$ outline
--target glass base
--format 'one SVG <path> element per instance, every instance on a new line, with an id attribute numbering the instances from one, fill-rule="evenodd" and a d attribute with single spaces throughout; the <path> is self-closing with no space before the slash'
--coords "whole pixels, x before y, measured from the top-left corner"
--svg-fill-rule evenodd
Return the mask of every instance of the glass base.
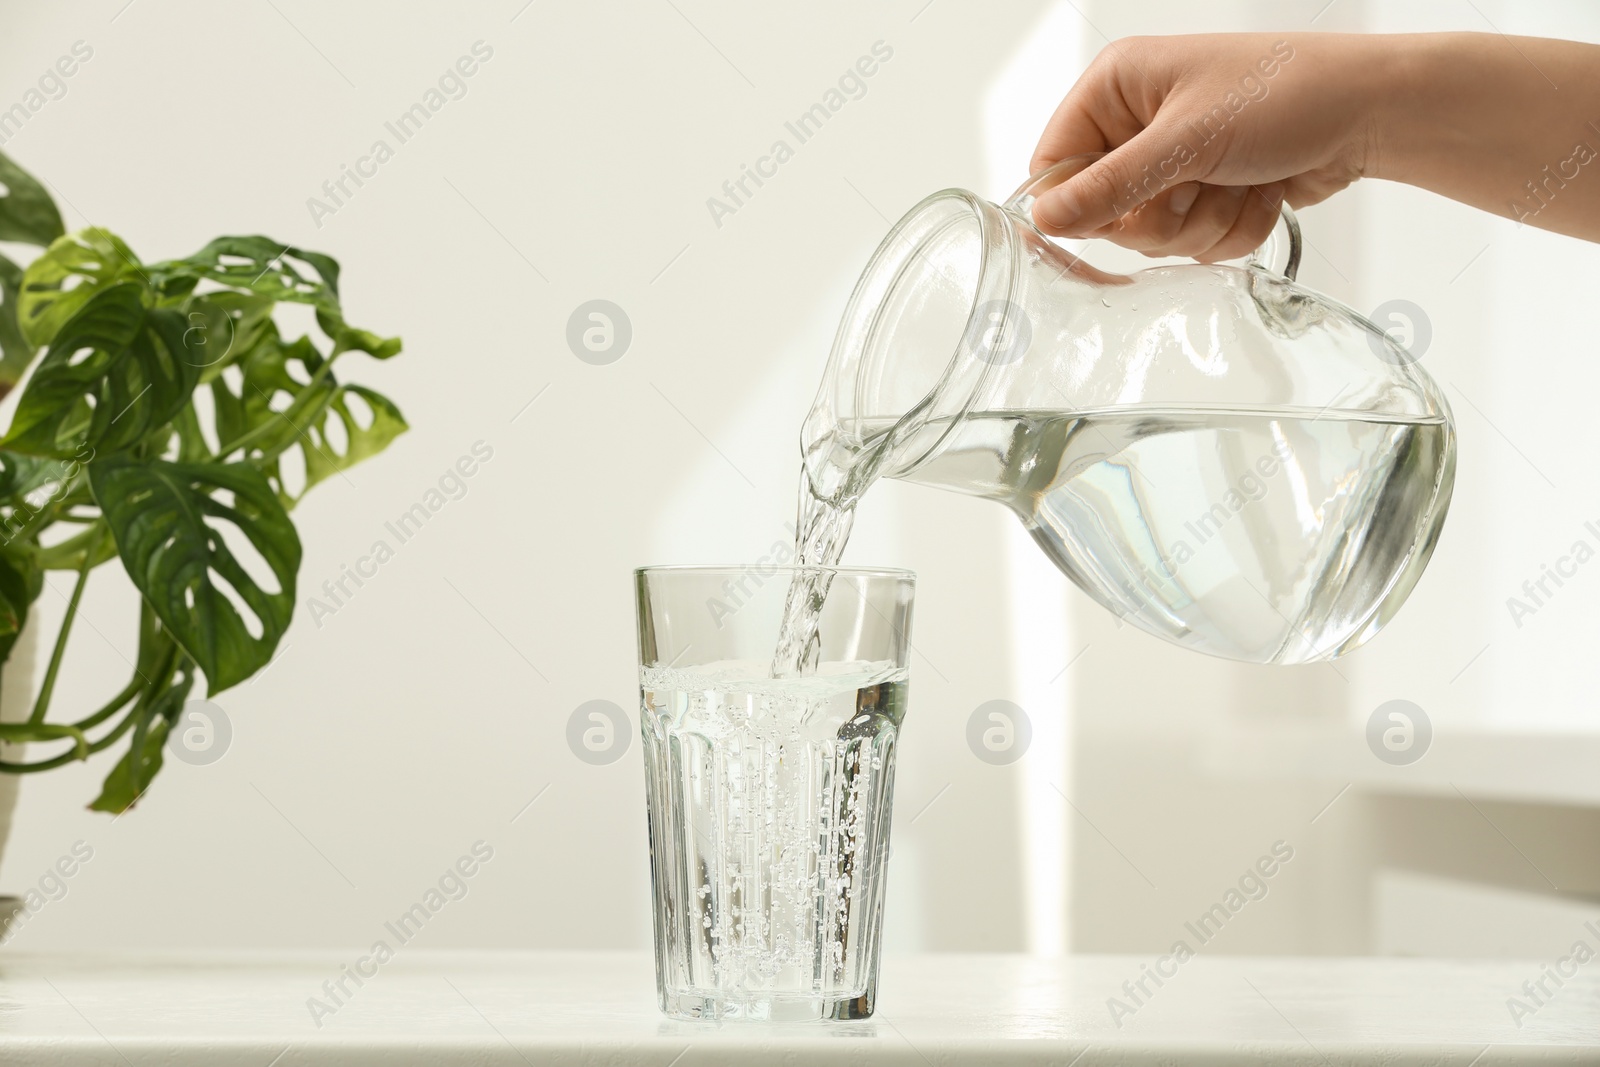
<path id="1" fill-rule="evenodd" d="M 814 994 L 783 994 L 763 993 L 740 996 L 689 991 L 661 993 L 660 1002 L 662 1012 L 672 1018 L 716 1021 L 741 1020 L 764 1022 L 797 1022 L 827 1020 L 856 1020 L 870 1018 L 874 1009 L 874 990 L 869 990 L 853 996 Z"/>

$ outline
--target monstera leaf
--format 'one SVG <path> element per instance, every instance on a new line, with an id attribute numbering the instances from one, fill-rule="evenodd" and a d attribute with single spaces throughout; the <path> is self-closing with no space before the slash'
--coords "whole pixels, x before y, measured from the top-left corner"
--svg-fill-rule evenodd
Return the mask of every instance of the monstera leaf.
<path id="1" fill-rule="evenodd" d="M 376 454 L 410 427 L 395 404 L 380 394 L 364 387 L 340 385 L 334 380 L 322 356 L 307 337 L 287 344 L 271 328 L 257 345 L 235 362 L 239 373 L 237 393 L 225 377 L 210 382 L 219 438 L 225 441 L 250 439 L 246 454 L 269 478 L 287 507 L 299 499 L 285 487 L 279 458 L 293 447 L 301 449 L 306 481 L 300 495 L 311 486 Z M 338 420 L 343 433 L 330 434 L 331 421 Z M 359 416 L 355 407 L 366 409 Z"/>
<path id="2" fill-rule="evenodd" d="M 118 813 L 129 810 L 143 794 L 162 767 L 165 744 L 172 725 L 177 719 L 194 682 L 192 669 L 186 663 L 164 683 L 152 699 L 148 692 L 132 713 L 138 717 L 129 749 L 104 780 L 100 795 L 88 805 L 90 810 Z"/>
<path id="3" fill-rule="evenodd" d="M 5 256 L 0 255 L 0 398 L 4 397 L 22 378 L 37 349 L 24 337 L 17 317 L 23 276 L 23 270 Z"/>
<path id="4" fill-rule="evenodd" d="M 29 607 L 42 589 L 42 573 L 23 553 L 8 549 L 0 549 L 0 664 L 7 660 L 25 622 Z"/>
<path id="5" fill-rule="evenodd" d="M 182 296 L 194 291 L 201 281 L 208 280 L 230 289 L 252 292 L 275 301 L 292 301 L 337 311 L 339 266 L 332 257 L 290 246 L 263 236 L 230 236 L 217 238 L 192 256 L 153 264 L 149 269 L 152 283 L 165 297 Z"/>
<path id="6" fill-rule="evenodd" d="M 308 304 L 315 307 L 320 328 L 334 341 L 332 357 L 349 350 L 363 351 L 383 360 L 401 351 L 399 339 L 384 339 L 370 332 L 351 327 L 344 320 L 338 290 L 339 266 L 335 259 L 258 236 L 218 237 L 194 256 L 151 265 L 148 276 L 165 301 L 194 293 L 203 281 L 241 293 L 248 293 L 272 302 L 285 301 Z"/>
<path id="7" fill-rule="evenodd" d="M 45 247 L 62 235 L 63 230 L 60 216 L 51 198 L 39 183 L 5 156 L 0 153 L 0 239 Z M 38 347 L 29 342 L 23 332 L 20 320 L 20 302 L 24 271 L 7 256 L 0 255 L 0 399 L 21 380 Z"/>
<path id="8" fill-rule="evenodd" d="M 38 181 L 3 154 L 0 154 L 0 241 L 18 242 L 43 247 L 62 235 L 64 227 L 58 210 L 49 194 Z"/>
<path id="9" fill-rule="evenodd" d="M 165 718 L 153 718 L 147 715 L 140 720 L 128 750 L 108 774 L 98 797 L 88 805 L 89 810 L 120 813 L 132 807 L 140 797 L 163 765 L 164 747 L 170 724 Z"/>
<path id="10" fill-rule="evenodd" d="M 272 315 L 275 305 L 272 300 L 253 294 L 223 290 L 189 299 L 182 308 L 186 323 L 185 347 L 192 359 L 201 369 L 200 384 L 209 383 L 225 369 L 258 345 L 269 331 L 275 331 Z"/>
<path id="11" fill-rule="evenodd" d="M 330 373 L 323 373 L 326 361 L 307 337 L 285 343 L 275 328 L 270 326 L 259 342 L 235 362 L 237 387 L 225 376 L 210 383 L 219 438 L 225 443 L 249 436 L 248 456 L 275 456 L 292 445 L 303 427 L 331 400 L 338 388 Z"/>
<path id="12" fill-rule="evenodd" d="M 35 455 L 65 458 L 81 455 L 87 449 L 105 453 L 125 448 L 172 419 L 187 403 L 201 373 L 184 344 L 184 319 L 172 309 L 146 309 L 141 285 L 119 284 L 96 294 L 60 329 L 21 397 L 10 430 L 0 447 Z"/>
<path id="13" fill-rule="evenodd" d="M 308 439 L 304 446 L 307 488 L 382 451 L 409 427 L 400 411 L 391 401 L 372 390 L 358 386 L 341 386 L 314 425 L 306 427 L 304 432 Z M 342 422 L 345 444 L 342 450 L 328 435 L 327 428 L 332 417 Z M 364 423 L 350 410 L 350 398 L 358 398 L 370 414 L 370 420 Z"/>
<path id="14" fill-rule="evenodd" d="M 288 515 L 264 476 L 247 463 L 197 464 L 110 458 L 89 464 L 90 486 L 115 539 L 118 553 L 129 576 L 169 632 L 206 675 L 212 696 L 242 681 L 267 664 L 290 622 L 301 555 L 300 542 Z M 265 591 L 235 555 L 224 537 L 223 526 L 230 526 L 254 549 L 278 586 L 275 591 Z M 228 596 L 229 590 L 253 619 L 248 622 Z"/>
<path id="15" fill-rule="evenodd" d="M 11 497 L 22 498 L 51 482 L 59 479 L 67 469 L 62 462 L 53 459 L 0 450 L 0 497 Z"/>
<path id="16" fill-rule="evenodd" d="M 45 253 L 31 263 L 24 274 L 17 315 L 24 336 L 29 343 L 37 347 L 49 344 L 63 325 L 96 295 L 113 285 L 134 279 L 143 279 L 146 275 L 131 251 L 118 237 L 103 229 L 92 228 L 56 239 Z"/>

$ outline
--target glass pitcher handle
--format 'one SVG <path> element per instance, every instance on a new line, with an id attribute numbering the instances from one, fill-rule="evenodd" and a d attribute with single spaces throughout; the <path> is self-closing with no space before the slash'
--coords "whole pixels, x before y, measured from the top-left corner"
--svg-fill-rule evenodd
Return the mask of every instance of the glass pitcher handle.
<path id="1" fill-rule="evenodd" d="M 1100 151 L 1068 157 L 1026 180 L 1006 202 L 1004 207 L 1019 214 L 1033 226 L 1033 205 L 1039 195 L 1086 168 L 1106 154 Z M 1295 280 L 1301 259 L 1302 239 L 1299 224 L 1291 207 L 1285 201 L 1280 208 L 1280 221 L 1287 235 L 1288 251 L 1287 260 L 1281 272 L 1282 276 L 1291 281 Z M 1246 258 L 1248 266 L 1264 270 L 1272 270 L 1272 264 L 1278 257 L 1278 231 L 1275 227 L 1265 243 Z"/>
<path id="2" fill-rule="evenodd" d="M 1280 222 L 1287 236 L 1288 252 L 1287 259 L 1280 274 L 1289 281 L 1295 281 L 1302 254 L 1302 236 L 1297 217 L 1286 201 L 1280 204 Z M 1248 256 L 1246 261 L 1249 266 L 1268 271 L 1274 270 L 1272 264 L 1278 257 L 1278 227 L 1274 227 L 1265 242 Z"/>

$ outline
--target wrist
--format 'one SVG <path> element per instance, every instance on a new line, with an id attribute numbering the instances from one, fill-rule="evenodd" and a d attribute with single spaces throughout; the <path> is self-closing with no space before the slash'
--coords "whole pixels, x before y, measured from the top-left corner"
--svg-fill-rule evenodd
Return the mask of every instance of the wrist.
<path id="1" fill-rule="evenodd" d="M 1377 73 L 1371 83 L 1370 118 L 1360 136 L 1366 140 L 1362 175 L 1425 186 L 1437 167 L 1459 157 L 1471 134 L 1457 120 L 1457 113 L 1464 104 L 1471 109 L 1475 88 L 1488 78 L 1483 57 L 1477 53 L 1483 35 L 1467 33 L 1387 35 L 1378 38 L 1377 55 L 1369 57 Z"/>

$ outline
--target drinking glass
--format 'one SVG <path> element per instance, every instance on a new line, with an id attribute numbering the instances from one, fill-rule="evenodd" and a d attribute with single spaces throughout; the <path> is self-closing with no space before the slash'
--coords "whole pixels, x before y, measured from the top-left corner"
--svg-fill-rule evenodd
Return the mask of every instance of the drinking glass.
<path id="1" fill-rule="evenodd" d="M 756 565 L 744 567 L 651 567 L 636 571 L 643 751 L 646 778 L 658 993 L 662 1011 L 674 1017 L 759 1020 L 856 1019 L 871 1016 L 876 997 L 896 744 L 906 709 L 909 635 L 915 576 L 905 571 Z M 771 668 L 790 587 L 795 582 L 819 601 L 816 668 L 798 677 L 774 677 Z"/>

